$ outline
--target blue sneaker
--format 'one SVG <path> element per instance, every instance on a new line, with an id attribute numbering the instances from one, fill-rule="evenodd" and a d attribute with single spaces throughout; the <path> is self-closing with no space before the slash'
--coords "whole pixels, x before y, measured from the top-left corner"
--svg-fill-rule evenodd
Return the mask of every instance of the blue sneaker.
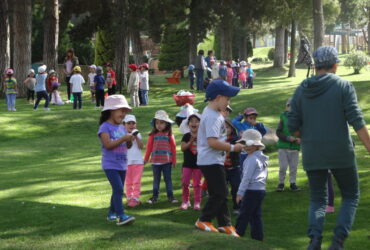
<path id="1" fill-rule="evenodd" d="M 135 217 L 126 215 L 121 215 L 123 216 L 119 216 L 118 221 L 116 224 L 118 226 L 124 225 L 126 224 L 130 224 L 134 222 L 135 221 Z"/>
<path id="2" fill-rule="evenodd" d="M 114 213 L 109 213 L 107 216 L 107 220 L 111 222 L 113 222 L 117 220 L 117 215 Z"/>

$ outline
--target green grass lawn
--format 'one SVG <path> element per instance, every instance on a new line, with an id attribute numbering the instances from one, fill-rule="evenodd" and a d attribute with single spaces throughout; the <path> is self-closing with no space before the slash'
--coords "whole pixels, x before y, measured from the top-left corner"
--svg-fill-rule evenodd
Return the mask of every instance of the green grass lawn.
<path id="1" fill-rule="evenodd" d="M 308 241 L 306 237 L 308 197 L 308 186 L 306 177 L 300 165 L 298 173 L 298 183 L 304 190 L 295 194 L 289 191 L 281 193 L 276 192 L 278 169 L 277 153 L 271 150 L 267 153 L 270 157 L 269 175 L 267 194 L 263 206 L 263 215 L 265 230 L 265 241 L 261 243 L 253 241 L 247 236 L 239 239 L 220 234 L 197 231 L 193 225 L 200 213 L 192 210 L 184 211 L 179 210 L 177 205 L 170 204 L 166 201 L 163 181 L 160 186 L 162 190 L 158 204 L 152 205 L 145 204 L 138 208 L 127 209 L 127 213 L 137 218 L 135 225 L 119 227 L 106 221 L 107 208 L 111 192 L 110 186 L 100 166 L 100 143 L 97 137 L 99 111 L 95 110 L 89 100 L 89 93 L 85 90 L 83 111 L 73 111 L 71 105 L 53 107 L 51 112 L 38 111 L 33 113 L 32 108 L 24 99 L 18 99 L 16 104 L 17 112 L 7 112 L 3 98 L 0 105 L 0 168 L 0 249 L 99 249 L 103 248 L 116 249 L 305 249 Z M 286 100 L 305 76 L 307 70 L 299 68 L 297 78 L 286 78 L 286 71 L 268 68 L 268 65 L 258 65 L 254 90 L 241 90 L 240 94 L 231 101 L 236 114 L 248 106 L 254 106 L 260 113 L 259 120 L 269 126 L 275 129 Z M 370 157 L 352 132 L 357 145 L 356 149 L 362 193 L 355 224 L 346 245 L 346 249 L 370 249 L 369 229 L 370 201 L 370 173 L 368 165 Z M 163 75 L 151 76 L 150 106 L 137 108 L 133 112 L 137 117 L 139 129 L 146 138 L 151 128 L 149 123 L 156 110 L 161 109 L 168 111 L 173 119 L 179 108 L 174 105 L 172 94 L 179 90 L 188 88 L 188 83 L 185 78 L 180 85 L 171 85 L 166 83 Z M 370 73 L 365 71 L 360 75 L 352 75 L 350 70 L 340 67 L 339 74 L 354 83 L 366 120 L 370 121 Z M 178 146 L 178 166 L 172 173 L 176 198 L 181 199 L 181 186 L 180 179 L 182 155 Z M 151 196 L 152 177 L 151 168 L 147 164 L 143 178 L 143 202 Z M 327 215 L 323 247 L 327 248 L 330 242 L 337 213 Z M 194 106 L 202 110 L 205 105 L 203 94 L 197 94 L 197 102 Z M 181 136 L 176 125 L 174 129 L 176 140 L 180 145 Z M 337 212 L 340 198 L 337 194 L 335 201 Z"/>

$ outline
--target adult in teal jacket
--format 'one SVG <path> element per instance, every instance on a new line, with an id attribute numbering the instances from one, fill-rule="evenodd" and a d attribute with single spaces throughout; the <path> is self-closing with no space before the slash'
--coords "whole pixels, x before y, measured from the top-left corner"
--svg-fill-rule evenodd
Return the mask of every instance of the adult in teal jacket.
<path id="1" fill-rule="evenodd" d="M 344 241 L 347 237 L 353 223 L 359 198 L 359 192 L 358 177 L 354 149 L 348 125 L 352 126 L 367 149 L 370 153 L 370 139 L 361 110 L 358 105 L 356 93 L 352 84 L 336 75 L 337 65 L 339 61 L 336 49 L 332 47 L 320 47 L 314 53 L 316 75 L 303 81 L 295 92 L 291 104 L 291 110 L 288 114 L 288 127 L 292 134 L 301 138 L 303 168 L 307 173 L 310 189 L 310 199 L 308 235 L 311 239 L 308 249 L 321 249 L 322 234 L 327 200 L 327 181 L 328 169 L 330 169 L 336 180 L 342 195 L 342 202 L 335 229 L 332 243 L 329 249 L 343 249 Z"/>

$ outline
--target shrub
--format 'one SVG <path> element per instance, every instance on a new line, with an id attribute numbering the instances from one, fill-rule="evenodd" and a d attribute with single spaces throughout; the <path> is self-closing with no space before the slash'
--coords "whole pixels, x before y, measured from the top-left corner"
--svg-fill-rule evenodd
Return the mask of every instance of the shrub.
<path id="1" fill-rule="evenodd" d="M 275 52 L 275 48 L 271 48 L 268 52 L 268 59 L 271 61 L 275 60 L 274 59 Z"/>
<path id="2" fill-rule="evenodd" d="M 346 58 L 344 62 L 344 66 L 348 67 L 352 67 L 354 70 L 354 74 L 359 74 L 361 69 L 367 65 L 370 59 L 364 52 L 360 51 L 354 51 L 356 52 L 351 52 Z"/>

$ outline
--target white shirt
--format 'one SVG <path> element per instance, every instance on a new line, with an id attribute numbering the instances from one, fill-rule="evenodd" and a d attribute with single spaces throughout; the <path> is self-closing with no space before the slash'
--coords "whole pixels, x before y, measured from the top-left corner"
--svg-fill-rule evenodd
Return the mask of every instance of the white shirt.
<path id="1" fill-rule="evenodd" d="M 82 86 L 85 82 L 85 81 L 81 74 L 77 73 L 78 74 L 73 74 L 71 78 L 70 77 L 70 82 L 72 89 L 72 93 L 79 93 L 83 92 L 83 88 Z"/>
<path id="2" fill-rule="evenodd" d="M 128 149 L 127 157 L 128 159 L 128 165 L 140 165 L 144 164 L 142 153 L 140 149 L 136 140 L 134 140 L 131 148 Z M 142 138 L 141 134 L 139 133 L 137 136 L 137 138 L 141 140 Z"/>
<path id="3" fill-rule="evenodd" d="M 96 75 L 96 73 L 89 73 L 88 76 L 89 80 L 89 84 L 90 86 L 94 86 L 94 78 Z"/>
<path id="4" fill-rule="evenodd" d="M 197 140 L 197 150 L 198 154 L 197 161 L 197 165 L 212 165 L 216 164 L 219 165 L 223 165 L 225 160 L 226 153 L 223 151 L 216 150 L 210 147 L 208 143 L 208 138 L 215 138 L 220 141 L 225 141 L 226 137 L 226 131 L 224 123 L 224 118 L 221 113 L 207 107 L 203 111 L 198 131 Z"/>
<path id="5" fill-rule="evenodd" d="M 139 72 L 140 83 L 140 87 L 139 88 L 143 90 L 149 90 L 149 75 L 147 70 L 143 71 L 145 72 Z"/>
<path id="6" fill-rule="evenodd" d="M 72 60 L 68 60 L 65 62 L 67 75 L 69 76 L 72 72 L 73 63 Z"/>

